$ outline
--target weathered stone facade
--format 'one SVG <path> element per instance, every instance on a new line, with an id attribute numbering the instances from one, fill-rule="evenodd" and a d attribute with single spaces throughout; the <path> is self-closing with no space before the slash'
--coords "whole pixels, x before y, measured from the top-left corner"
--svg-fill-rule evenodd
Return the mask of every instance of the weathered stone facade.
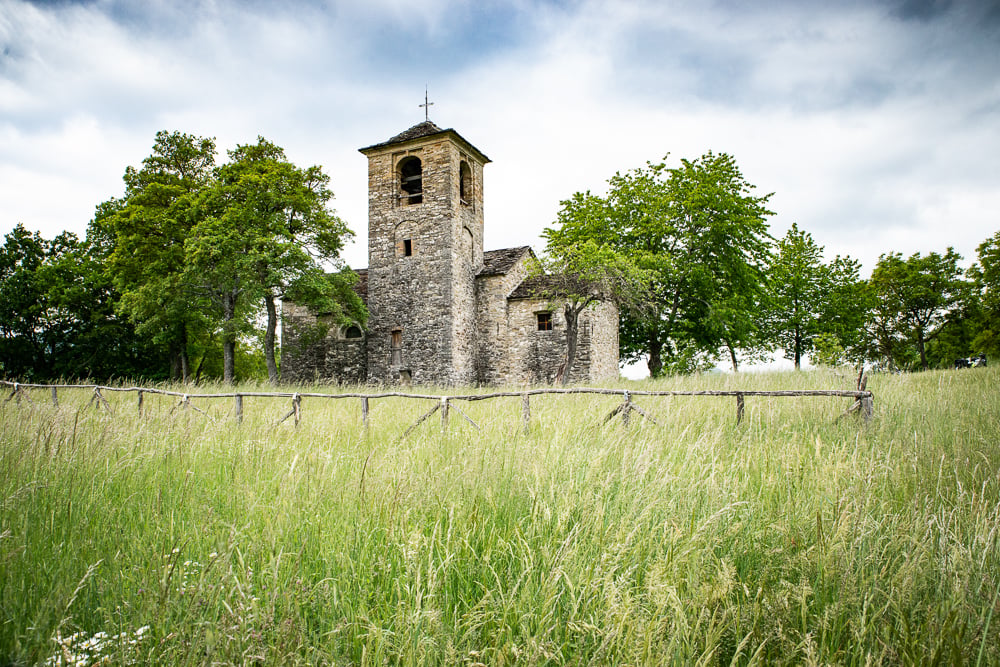
<path id="1" fill-rule="evenodd" d="M 557 375 L 565 360 L 567 347 L 565 315 L 561 307 L 550 308 L 546 302 L 528 297 L 515 296 L 509 299 L 507 357 L 510 361 L 505 378 L 507 383 L 523 384 L 550 383 L 556 381 Z M 613 302 L 599 302 L 583 310 L 579 317 L 576 355 L 569 374 L 569 383 L 597 382 L 618 377 L 618 310 Z M 551 330 L 540 330 L 538 326 L 538 314 L 550 313 L 552 325 Z"/>
<path id="2" fill-rule="evenodd" d="M 453 385 L 551 383 L 566 355 L 566 329 L 558 307 L 530 295 L 513 296 L 531 272 L 535 257 L 528 246 L 483 252 L 483 168 L 489 159 L 453 130 L 442 130 L 428 120 L 381 144 L 361 149 L 369 160 L 369 268 L 363 272 L 362 287 L 370 315 L 362 338 L 349 338 L 346 331 L 333 327 L 325 338 L 314 336 L 316 316 L 293 304 L 282 305 L 282 377 L 294 381 L 325 379 L 345 382 L 410 383 Z M 576 358 L 569 377 L 572 382 L 598 381 L 618 377 L 618 312 L 613 303 L 602 302 L 582 313 Z M 546 330 L 537 315 L 551 311 Z"/>
<path id="3" fill-rule="evenodd" d="M 324 320 L 323 316 L 317 317 L 304 307 L 285 302 L 282 308 L 282 353 L 281 367 L 283 378 L 301 381 L 331 381 L 354 384 L 366 382 L 367 377 L 367 347 L 363 330 L 356 326 L 344 329 Z"/>

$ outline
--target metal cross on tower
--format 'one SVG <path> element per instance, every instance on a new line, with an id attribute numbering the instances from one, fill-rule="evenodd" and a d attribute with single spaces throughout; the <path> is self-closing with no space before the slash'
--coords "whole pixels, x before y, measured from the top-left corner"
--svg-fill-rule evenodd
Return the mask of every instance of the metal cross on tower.
<path id="1" fill-rule="evenodd" d="M 425 109 L 425 121 L 429 121 L 429 106 L 431 106 L 435 103 L 430 103 L 428 100 L 428 92 L 425 86 L 425 103 L 417 106 Z"/>

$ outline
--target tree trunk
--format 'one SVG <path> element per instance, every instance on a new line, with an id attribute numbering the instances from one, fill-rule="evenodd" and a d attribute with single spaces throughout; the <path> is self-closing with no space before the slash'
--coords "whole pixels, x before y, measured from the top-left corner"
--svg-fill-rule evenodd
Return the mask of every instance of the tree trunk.
<path id="1" fill-rule="evenodd" d="M 739 373 L 737 356 L 733 346 L 728 340 L 725 343 L 730 355 L 732 367 L 734 373 Z"/>
<path id="2" fill-rule="evenodd" d="M 662 373 L 663 366 L 662 359 L 662 344 L 655 335 L 651 335 L 649 341 L 649 355 L 647 365 L 650 373 L 650 377 L 655 378 L 659 377 Z"/>
<path id="3" fill-rule="evenodd" d="M 236 304 L 236 295 L 231 292 L 224 295 L 223 312 L 224 317 L 223 328 L 223 352 L 224 356 L 223 375 L 224 384 L 233 384 L 235 380 L 235 358 L 236 336 L 234 329 Z"/>
<path id="4" fill-rule="evenodd" d="M 572 306 L 568 305 L 564 309 L 564 313 L 566 320 L 567 356 L 562 377 L 562 385 L 568 384 L 576 354 L 578 341 L 578 318 L 580 310 Z"/>
<path id="5" fill-rule="evenodd" d="M 276 385 L 279 379 L 277 366 L 275 358 L 275 340 L 277 317 L 275 298 L 273 294 L 269 292 L 265 296 L 265 302 L 267 314 L 267 322 L 264 340 L 264 349 L 268 373 L 269 382 Z"/>
<path id="6" fill-rule="evenodd" d="M 917 329 L 917 334 L 916 338 L 917 342 L 920 359 L 921 369 L 925 371 L 929 370 L 929 366 L 926 355 L 926 349 L 925 344 L 927 339 L 925 339 L 923 329 Z"/>
<path id="7" fill-rule="evenodd" d="M 186 325 L 181 324 L 180 340 L 181 338 L 179 356 L 181 374 L 183 383 L 186 384 L 190 381 L 190 360 L 188 354 L 188 341 Z"/>
<path id="8" fill-rule="evenodd" d="M 802 345 L 802 336 L 800 330 L 796 329 L 794 336 L 794 366 L 795 370 L 800 370 L 801 365 Z"/>
<path id="9" fill-rule="evenodd" d="M 179 325 L 177 337 L 180 341 L 171 345 L 170 362 L 170 376 L 172 381 L 179 381 L 185 384 L 189 381 L 190 376 L 189 359 L 187 353 L 187 335 L 185 325 Z"/>
<path id="10" fill-rule="evenodd" d="M 196 386 L 200 384 L 200 379 L 204 363 L 207 353 L 202 355 L 199 361 L 198 365 L 195 370 L 194 377 L 194 383 Z"/>

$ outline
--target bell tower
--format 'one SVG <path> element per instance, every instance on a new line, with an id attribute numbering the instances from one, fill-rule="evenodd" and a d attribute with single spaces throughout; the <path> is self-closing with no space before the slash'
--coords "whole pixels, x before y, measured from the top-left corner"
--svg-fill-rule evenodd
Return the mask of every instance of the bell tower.
<path id="1" fill-rule="evenodd" d="M 483 266 L 483 168 L 490 160 L 454 130 L 441 128 L 427 120 L 380 144 L 359 149 L 368 159 L 369 191 L 368 266 L 368 378 L 373 381 L 448 384 L 473 384 L 475 380 L 475 276 Z"/>

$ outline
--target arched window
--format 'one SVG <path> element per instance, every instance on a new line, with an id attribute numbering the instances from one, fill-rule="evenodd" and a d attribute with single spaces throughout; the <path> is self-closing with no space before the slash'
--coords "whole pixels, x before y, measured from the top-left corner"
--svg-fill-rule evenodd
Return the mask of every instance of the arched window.
<path id="1" fill-rule="evenodd" d="M 348 327 L 345 333 L 345 338 L 350 339 L 358 339 L 363 337 L 363 333 L 360 327 L 353 325 Z"/>
<path id="2" fill-rule="evenodd" d="M 399 164 L 399 175 L 401 192 L 400 197 L 402 205 L 414 204 L 418 204 L 422 202 L 422 168 L 420 159 L 414 156 L 410 156 L 402 160 Z"/>
<path id="3" fill-rule="evenodd" d="M 472 190 L 472 173 L 468 163 L 463 160 L 460 164 L 460 186 L 459 190 L 461 203 L 470 206 L 473 199 Z"/>

